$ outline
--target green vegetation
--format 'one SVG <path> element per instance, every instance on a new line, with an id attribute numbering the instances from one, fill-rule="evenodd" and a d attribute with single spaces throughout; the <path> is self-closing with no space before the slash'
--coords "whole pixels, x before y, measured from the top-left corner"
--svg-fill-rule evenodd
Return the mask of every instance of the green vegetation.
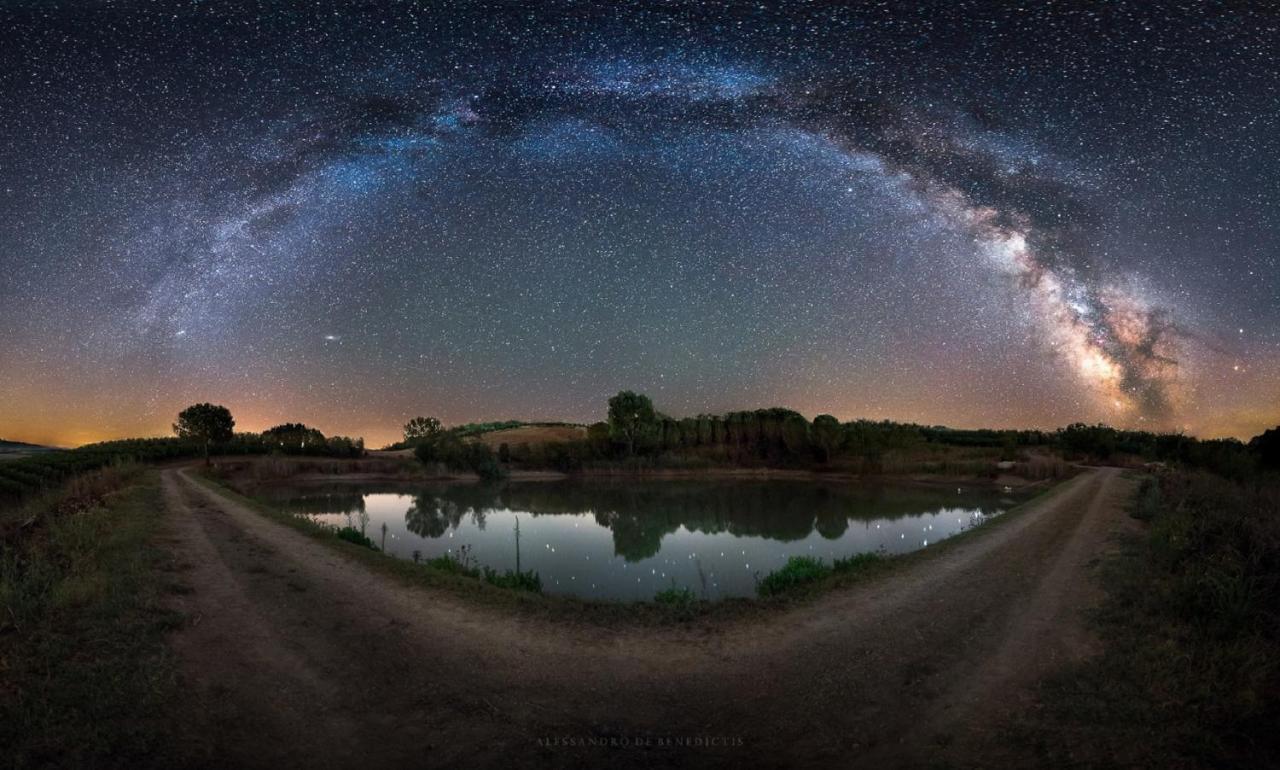
<path id="1" fill-rule="evenodd" d="M 232 433 L 234 421 L 226 407 L 198 403 L 180 413 L 174 428 L 177 438 L 130 439 L 89 444 L 72 450 L 52 451 L 28 455 L 0 463 L 0 503 L 13 502 L 39 492 L 59 489 L 64 481 L 77 475 L 122 462 L 156 462 L 185 459 L 202 456 L 207 460 L 210 454 L 235 455 L 283 454 L 334 457 L 361 457 L 365 453 L 363 440 L 339 436 L 325 437 L 320 431 L 301 424 L 290 423 L 278 426 L 262 433 Z"/>
<path id="2" fill-rule="evenodd" d="M 472 441 L 465 441 L 452 433 L 446 432 L 437 435 L 435 439 L 419 441 L 414 450 L 415 457 L 426 466 L 442 465 L 450 471 L 473 472 L 487 481 L 502 478 L 506 471 L 498 461 L 494 452 L 485 444 Z"/>
<path id="3" fill-rule="evenodd" d="M 1233 440 L 1200 440 L 1180 434 L 1158 434 L 1077 424 L 1055 431 L 974 429 L 966 430 L 883 421 L 855 420 L 843 423 L 831 415 L 818 415 L 811 423 L 793 409 L 773 408 L 680 418 L 665 415 L 645 395 L 623 390 L 609 400 L 607 421 L 591 424 L 584 440 L 508 446 L 498 465 L 534 469 L 547 468 L 569 473 L 585 470 L 615 471 L 696 470 L 721 467 L 807 469 L 858 474 L 920 474 L 997 477 L 999 461 L 1014 463 L 1003 470 L 1034 480 L 1062 479 L 1073 472 L 1064 459 L 1121 463 L 1164 462 L 1204 468 L 1239 479 L 1258 467 L 1280 467 L 1280 429 L 1258 437 L 1248 444 Z"/>
<path id="4" fill-rule="evenodd" d="M 402 440 L 383 447 L 383 451 L 411 449 L 424 440 L 431 441 L 446 433 L 461 439 L 476 437 L 488 433 L 525 427 L 548 427 L 575 426 L 575 423 L 560 421 L 537 421 L 533 422 L 516 420 L 494 421 L 466 423 L 446 429 L 436 417 L 415 417 L 405 424 L 403 431 L 404 436 Z"/>
<path id="5" fill-rule="evenodd" d="M 1106 600 L 1094 619 L 1105 646 L 1102 654 L 1057 676 L 1044 686 L 1045 712 L 1022 728 L 1025 736 L 1039 747 L 1048 766 L 1070 759 L 1079 765 L 1081 743 L 1097 747 L 1097 757 L 1110 764 L 1138 767 L 1258 767 L 1270 765 L 1280 751 L 1280 657 L 1280 478 L 1259 476 L 1238 481 L 1203 472 L 1172 472 L 1144 481 L 1135 499 L 1131 515 L 1148 523 L 1141 533 L 1127 538 L 1119 555 L 1103 565 Z"/>
<path id="6" fill-rule="evenodd" d="M 338 528 L 335 533 L 338 539 L 368 548 L 374 550 L 379 550 L 372 540 L 359 530 L 353 527 L 347 526 L 346 527 Z"/>
<path id="7" fill-rule="evenodd" d="M 635 454 L 637 441 L 652 443 L 658 438 L 659 423 L 652 402 L 648 397 L 629 391 L 622 391 L 608 401 L 608 423 L 610 437 L 624 445 L 628 456 Z"/>
<path id="8" fill-rule="evenodd" d="M 589 622 L 606 626 L 659 625 L 688 622 L 698 618 L 726 618 L 752 615 L 766 610 L 765 600 L 732 598 L 676 604 L 653 601 L 630 602 L 596 601 L 540 593 L 541 581 L 532 570 L 519 580 L 526 585 L 509 585 L 498 575 L 488 579 L 467 548 L 426 561 L 417 553 L 412 560 L 402 559 L 337 539 L 336 528 L 247 497 L 227 485 L 215 468 L 194 477 L 198 482 L 280 524 L 294 528 L 372 569 L 407 583 L 447 591 L 462 598 L 531 615 L 573 622 Z M 1026 506 L 1058 493 L 1062 485 L 1050 487 L 984 526 L 951 537 L 927 549 L 893 557 L 873 552 L 834 561 L 827 578 L 767 597 L 767 602 L 773 605 L 807 601 L 824 592 L 944 554 L 953 545 L 1013 519 Z M 434 495 L 420 495 L 405 516 L 409 531 L 426 536 L 442 533 L 466 511 L 491 505 L 493 495 L 516 489 L 476 485 L 462 488 L 475 495 L 474 502 L 445 505 Z M 754 500 L 759 513 L 788 509 L 789 497 L 749 495 L 728 500 L 722 514 L 711 514 L 709 521 L 746 511 L 748 521 L 758 517 L 738 503 Z M 617 502 L 605 506 L 628 518 L 637 513 L 635 495 L 620 490 Z M 630 558 L 643 558 L 657 551 L 649 542 L 650 532 L 634 545 Z M 557 494 L 552 487 L 524 485 L 524 494 Z M 663 496 L 669 485 L 653 485 L 654 492 Z M 332 511 L 345 514 L 351 510 L 344 502 Z M 663 500 L 655 498 L 645 505 L 667 505 Z M 532 505 L 532 501 L 522 500 L 512 505 Z M 559 501 L 548 505 L 558 508 L 565 503 Z M 831 504 L 838 509 L 838 497 Z"/>
<path id="9" fill-rule="evenodd" d="M 692 590 L 686 587 L 678 587 L 673 584 L 671 587 L 658 592 L 654 598 L 654 602 L 660 605 L 683 609 L 691 606 L 695 603 L 696 598 Z"/>
<path id="10" fill-rule="evenodd" d="M 1253 439 L 1249 444 L 1233 439 L 1203 440 L 1180 434 L 1158 434 L 1141 431 L 1125 431 L 1102 425 L 1087 425 L 1078 423 L 1059 430 L 1055 436 L 1057 446 L 1067 458 L 1101 462 L 1122 462 L 1130 458 L 1176 464 L 1210 471 L 1224 477 L 1239 480 L 1252 477 L 1256 470 L 1268 462 L 1269 431 Z"/>
<path id="11" fill-rule="evenodd" d="M 873 552 L 837 559 L 829 567 L 822 559 L 804 556 L 791 556 L 782 568 L 768 574 L 757 586 L 757 593 L 763 597 L 775 596 L 789 592 L 801 586 L 811 585 L 838 573 L 851 573 L 881 562 L 883 558 L 881 554 Z"/>
<path id="12" fill-rule="evenodd" d="M 408 421 L 403 428 L 404 444 L 408 447 L 420 442 L 433 440 L 443 432 L 442 424 L 436 418 L 419 416 Z"/>
<path id="13" fill-rule="evenodd" d="M 50 452 L 28 456 L 0 463 L 0 501 L 22 498 L 43 491 L 59 490 L 64 481 L 76 475 L 99 469 L 112 464 L 130 461 L 146 462 L 188 458 L 200 456 L 202 449 L 198 444 L 178 439 L 137 439 L 93 444 L 71 450 Z"/>
<path id="14" fill-rule="evenodd" d="M 875 551 L 851 555 L 843 558 L 836 558 L 833 562 L 833 572 L 839 574 L 848 574 L 863 571 L 884 563 L 887 557 L 883 553 Z"/>
<path id="15" fill-rule="evenodd" d="M 794 410 L 775 408 L 676 419 L 659 412 L 647 396 L 624 390 L 609 400 L 607 421 L 589 425 L 585 439 L 535 445 L 509 444 L 494 461 L 497 465 L 573 472 L 586 469 L 615 470 L 694 470 L 718 467 L 818 468 L 857 473 L 925 472 L 964 475 L 992 474 L 997 458 L 1017 459 L 1022 450 L 1052 447 L 1054 435 L 1037 431 L 957 431 L 945 428 L 860 420 L 842 424 L 830 415 L 819 415 L 812 424 Z M 406 440 L 390 448 L 430 446 L 419 454 L 425 464 L 442 463 L 451 469 L 495 472 L 487 457 L 470 456 L 460 446 L 465 438 L 495 430 L 556 423 L 477 423 L 444 430 L 434 418 L 416 418 L 404 427 Z M 1024 458 L 1024 464 L 1035 462 L 1043 478 L 1058 478 L 1067 473 L 1066 466 L 1040 462 L 1042 455 Z"/>
<path id="16" fill-rule="evenodd" d="M 538 593 L 542 593 L 542 586 L 540 576 L 532 570 L 522 571 L 505 570 L 500 573 L 490 567 L 484 567 L 482 571 L 484 580 L 488 583 L 501 588 Z"/>
<path id="17" fill-rule="evenodd" d="M 584 439 L 535 444 L 507 443 L 496 452 L 477 448 L 468 439 L 488 432 L 532 425 L 563 425 L 567 423 L 528 423 L 517 421 L 473 423 L 446 429 L 435 418 L 419 417 L 405 425 L 405 440 L 388 448 L 413 448 L 424 465 L 442 470 L 473 472 L 490 479 L 503 477 L 508 469 L 617 472 L 695 471 L 719 468 L 799 469 L 862 475 L 920 474 L 995 478 L 1003 471 L 1034 481 L 1062 479 L 1074 473 L 1068 460 L 1131 464 L 1162 462 L 1206 468 L 1238 479 L 1256 467 L 1280 467 L 1280 429 L 1257 437 L 1247 445 L 1236 440 L 1199 440 L 1183 435 L 1118 430 L 1102 425 L 1074 424 L 1056 431 L 961 429 L 862 419 L 843 422 L 828 414 L 819 415 L 811 422 L 792 409 L 772 408 L 679 418 L 663 414 L 646 395 L 623 390 L 608 400 L 607 420 L 589 425 Z"/>
<path id="18" fill-rule="evenodd" d="M 765 597 L 782 593 L 801 585 L 813 583 L 826 577 L 832 573 L 832 568 L 820 559 L 804 556 L 791 556 L 782 568 L 769 574 L 758 583 L 757 590 L 760 596 Z"/>
<path id="19" fill-rule="evenodd" d="M 179 413 L 177 420 L 172 427 L 174 432 L 179 438 L 195 441 L 203 446 L 205 461 L 209 463 L 209 450 L 212 443 L 230 441 L 233 436 L 234 420 L 229 410 L 223 406 L 206 403 L 200 403 L 188 407 Z"/>
<path id="20" fill-rule="evenodd" d="M 180 616 L 161 607 L 164 592 L 181 588 L 172 584 L 165 553 L 153 542 L 162 511 L 156 476 L 135 465 L 119 463 L 80 476 L 60 490 L 35 497 L 0 514 L 0 659 L 0 741 L 8 767 L 60 766 L 77 767 L 165 764 L 171 737 L 166 732 L 167 714 L 176 695 L 175 668 L 164 644 L 164 634 L 182 621 Z"/>

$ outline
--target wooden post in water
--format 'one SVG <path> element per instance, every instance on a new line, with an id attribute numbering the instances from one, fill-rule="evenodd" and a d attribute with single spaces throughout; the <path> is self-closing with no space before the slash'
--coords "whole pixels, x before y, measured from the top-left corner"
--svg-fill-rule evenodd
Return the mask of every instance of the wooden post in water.
<path id="1" fill-rule="evenodd" d="M 519 519 L 517 515 L 515 518 L 515 531 L 516 553 L 517 562 L 516 567 L 516 573 L 520 574 L 521 570 L 520 549 L 520 536 Z"/>

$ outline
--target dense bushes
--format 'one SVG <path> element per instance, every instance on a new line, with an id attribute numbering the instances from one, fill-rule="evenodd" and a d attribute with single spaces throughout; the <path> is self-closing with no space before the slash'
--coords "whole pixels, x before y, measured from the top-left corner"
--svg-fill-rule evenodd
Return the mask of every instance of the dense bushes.
<path id="1" fill-rule="evenodd" d="M 1159 434 L 1142 431 L 1124 431 L 1107 426 L 1076 423 L 1059 430 L 1055 442 L 1068 458 L 1102 461 L 1108 461 L 1126 456 L 1186 466 L 1210 471 L 1224 477 L 1238 480 L 1248 478 L 1266 459 L 1268 432 L 1246 444 L 1235 439 L 1199 439 L 1181 434 Z"/>
<path id="2" fill-rule="evenodd" d="M 415 457 L 425 465 L 440 464 L 453 471 L 474 472 L 484 479 L 496 479 L 504 476 L 504 470 L 488 446 L 480 442 L 464 440 L 450 433 L 443 433 L 433 440 L 420 442 L 414 450 Z"/>
<path id="3" fill-rule="evenodd" d="M 589 425 L 583 440 L 504 446 L 498 458 L 467 439 L 488 431 L 541 423 L 474 423 L 445 430 L 432 418 L 418 418 L 405 427 L 421 461 L 497 478 L 509 464 L 531 468 L 547 468 L 569 473 L 585 469 L 628 471 L 720 467 L 820 468 L 852 473 L 927 473 L 963 476 L 996 476 L 996 461 L 1014 462 L 1013 472 L 1033 480 L 1056 479 L 1070 475 L 1072 469 L 1055 454 L 1075 459 L 1107 461 L 1117 457 L 1164 461 L 1208 469 L 1236 478 L 1246 476 L 1260 462 L 1280 463 L 1280 429 L 1254 439 L 1248 446 L 1236 440 L 1200 440 L 1182 435 L 1117 430 L 1103 425 L 1074 424 L 1055 432 L 1032 430 L 957 429 L 884 421 L 858 420 L 842 422 L 830 415 L 818 415 L 812 422 L 791 409 L 771 408 L 680 418 L 664 415 L 645 395 L 623 390 L 608 401 L 608 420 Z M 431 431 L 411 430 L 418 422 L 432 425 Z"/>

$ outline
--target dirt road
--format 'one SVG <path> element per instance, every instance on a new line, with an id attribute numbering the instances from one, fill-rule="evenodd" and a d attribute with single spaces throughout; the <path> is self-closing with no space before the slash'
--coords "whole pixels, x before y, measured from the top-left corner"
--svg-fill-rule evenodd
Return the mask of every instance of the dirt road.
<path id="1" fill-rule="evenodd" d="M 192 620 L 172 638 L 191 697 L 180 717 L 189 727 L 187 752 L 207 765 L 268 767 L 501 766 L 820 766 L 867 767 L 1018 764 L 1028 761 L 997 741 L 1000 721 L 1028 703 L 1031 684 L 1049 670 L 1092 649 L 1079 612 L 1096 598 L 1089 566 L 1105 550 L 1109 533 L 1122 525 L 1130 483 L 1110 468 L 1083 473 L 1014 518 L 903 569 L 777 615 L 672 628 L 613 630 L 524 619 L 386 579 L 309 539 L 200 487 L 178 470 L 164 470 L 165 497 L 174 530 L 172 544 L 188 592 L 177 598 Z"/>

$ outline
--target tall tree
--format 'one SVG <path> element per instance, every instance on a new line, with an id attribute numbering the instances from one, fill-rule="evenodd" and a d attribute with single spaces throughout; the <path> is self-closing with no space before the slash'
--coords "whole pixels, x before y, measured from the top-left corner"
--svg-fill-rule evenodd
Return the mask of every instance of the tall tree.
<path id="1" fill-rule="evenodd" d="M 441 422 L 436 418 L 419 416 L 408 421 L 404 426 L 403 430 L 406 443 L 414 444 L 426 441 L 434 441 L 442 433 L 443 429 Z"/>
<path id="2" fill-rule="evenodd" d="M 233 436 L 234 420 L 229 410 L 224 406 L 207 403 L 199 403 L 188 407 L 179 413 L 177 420 L 172 427 L 175 434 L 180 438 L 201 441 L 203 445 L 206 464 L 210 463 L 209 452 L 210 444 L 215 441 L 229 441 Z"/>
<path id="3" fill-rule="evenodd" d="M 325 447 L 327 438 L 318 430 L 301 424 L 287 423 L 269 428 L 262 433 L 263 439 L 276 445 L 280 448 L 294 452 L 304 451 L 309 447 L 315 452 Z"/>
<path id="4" fill-rule="evenodd" d="M 1251 439 L 1248 445 L 1249 449 L 1257 455 L 1260 465 L 1265 468 L 1274 469 L 1280 469 L 1280 426 L 1267 430 L 1262 434 Z"/>
<path id="5" fill-rule="evenodd" d="M 829 462 L 839 447 L 842 437 L 841 427 L 838 419 L 831 415 L 823 414 L 815 417 L 812 424 L 812 439 L 822 455 L 823 462 Z"/>
<path id="6" fill-rule="evenodd" d="M 629 455 L 634 454 L 636 442 L 639 437 L 652 431 L 656 426 L 657 417 L 651 400 L 646 396 L 629 391 L 621 391 L 608 401 L 608 421 L 611 433 L 614 437 L 627 445 Z"/>

